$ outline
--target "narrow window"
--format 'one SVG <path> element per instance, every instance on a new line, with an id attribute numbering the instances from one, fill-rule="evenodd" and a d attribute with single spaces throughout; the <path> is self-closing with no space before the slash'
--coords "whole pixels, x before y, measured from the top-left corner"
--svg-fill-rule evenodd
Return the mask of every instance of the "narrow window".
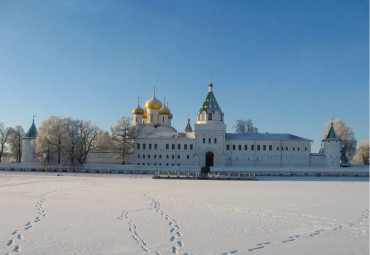
<path id="1" fill-rule="evenodd" d="M 149 144 L 149 149 L 152 149 L 152 144 Z"/>
<path id="2" fill-rule="evenodd" d="M 189 155 L 187 155 L 187 159 L 189 159 Z"/>
<path id="3" fill-rule="evenodd" d="M 184 144 L 184 150 L 187 150 L 187 144 Z"/>
<path id="4" fill-rule="evenodd" d="M 214 142 L 216 145 L 217 141 L 217 138 L 214 138 Z"/>
<path id="5" fill-rule="evenodd" d="M 251 150 L 254 151 L 255 147 L 254 145 L 251 145 Z"/>
<path id="6" fill-rule="evenodd" d="M 236 148 L 236 145 L 233 145 L 233 150 L 237 149 Z"/>
<path id="7" fill-rule="evenodd" d="M 137 149 L 140 149 L 140 144 L 137 144 Z"/>
<path id="8" fill-rule="evenodd" d="M 257 145 L 257 149 L 259 152 L 260 148 L 260 145 Z"/>
<path id="9" fill-rule="evenodd" d="M 169 155 L 166 155 L 167 160 L 169 157 Z"/>
<path id="10" fill-rule="evenodd" d="M 162 122 L 164 123 L 165 119 L 164 121 L 165 118 L 163 116 Z"/>
<path id="11" fill-rule="evenodd" d="M 295 151 L 295 147 L 293 147 L 293 151 Z"/>
<path id="12" fill-rule="evenodd" d="M 205 143 L 205 138 L 203 138 L 203 143 Z"/>
<path id="13" fill-rule="evenodd" d="M 143 144 L 143 149 L 146 149 L 146 144 Z"/>
<path id="14" fill-rule="evenodd" d="M 138 154 L 138 158 L 140 158 L 140 154 Z"/>
<path id="15" fill-rule="evenodd" d="M 305 147 L 305 151 L 307 151 L 307 147 Z"/>
<path id="16" fill-rule="evenodd" d="M 208 141 L 208 143 L 211 143 L 211 138 L 209 138 Z"/>
<path id="17" fill-rule="evenodd" d="M 288 147 L 286 147 L 286 151 L 288 151 Z"/>
<path id="18" fill-rule="evenodd" d="M 181 150 L 181 144 L 178 144 L 178 150 Z"/>
<path id="19" fill-rule="evenodd" d="M 169 147 L 169 144 L 166 144 L 166 148 L 168 151 Z"/>
<path id="20" fill-rule="evenodd" d="M 281 148 L 277 147 L 277 151 L 278 150 Z"/>
<path id="21" fill-rule="evenodd" d="M 239 145 L 238 146 L 238 150 L 241 150 L 241 147 L 243 146 Z"/>
<path id="22" fill-rule="evenodd" d="M 227 145 L 226 148 L 228 150 L 230 150 L 230 145 Z"/>
<path id="23" fill-rule="evenodd" d="M 300 151 L 300 148 L 298 146 L 297 150 Z"/>
<path id="24" fill-rule="evenodd" d="M 193 144 L 190 144 L 190 150 L 193 150 Z"/>
<path id="25" fill-rule="evenodd" d="M 174 159 L 174 155 L 172 155 L 172 159 Z"/>
<path id="26" fill-rule="evenodd" d="M 269 145 L 269 151 L 272 151 L 272 145 Z"/>
<path id="27" fill-rule="evenodd" d="M 154 149 L 157 149 L 158 148 L 157 144 L 154 144 Z"/>
<path id="28" fill-rule="evenodd" d="M 244 150 L 248 150 L 248 145 L 244 145 Z"/>
<path id="29" fill-rule="evenodd" d="M 266 145 L 263 145 L 263 149 L 265 152 L 266 148 Z"/>
<path id="30" fill-rule="evenodd" d="M 172 144 L 172 150 L 175 150 L 175 144 Z"/>
<path id="31" fill-rule="evenodd" d="M 212 120 L 212 113 L 209 113 L 208 116 L 208 120 Z"/>
<path id="32" fill-rule="evenodd" d="M 282 152 L 284 149 L 284 147 L 281 147 Z"/>
<path id="33" fill-rule="evenodd" d="M 154 154 L 154 158 L 156 158 L 156 154 Z"/>
<path id="34" fill-rule="evenodd" d="M 143 154 L 143 158 L 145 158 L 145 154 Z"/>
<path id="35" fill-rule="evenodd" d="M 148 154 L 148 158 L 150 158 L 150 154 Z"/>
<path id="36" fill-rule="evenodd" d="M 160 160 L 162 157 L 162 155 L 159 155 Z"/>
<path id="37" fill-rule="evenodd" d="M 180 155 L 178 155 L 178 159 L 180 159 Z"/>

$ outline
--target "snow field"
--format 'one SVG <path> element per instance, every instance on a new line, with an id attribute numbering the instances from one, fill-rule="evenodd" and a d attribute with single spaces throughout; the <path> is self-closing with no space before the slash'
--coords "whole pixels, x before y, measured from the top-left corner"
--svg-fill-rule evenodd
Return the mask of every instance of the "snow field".
<path id="1" fill-rule="evenodd" d="M 65 174 L 61 175 L 37 173 L 13 173 L 1 172 L 0 180 L 0 254 L 180 254 L 369 254 L 369 183 L 360 179 L 336 179 L 300 181 L 275 179 L 256 181 L 154 180 L 144 176 Z"/>

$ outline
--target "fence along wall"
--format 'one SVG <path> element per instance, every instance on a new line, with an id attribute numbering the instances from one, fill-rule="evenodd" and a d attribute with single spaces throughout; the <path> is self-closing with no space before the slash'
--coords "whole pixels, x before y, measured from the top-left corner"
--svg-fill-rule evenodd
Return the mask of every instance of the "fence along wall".
<path id="1" fill-rule="evenodd" d="M 160 172 L 162 174 L 171 173 L 169 174 L 184 173 L 189 173 L 200 172 L 201 167 L 195 166 L 153 166 L 131 165 L 103 164 L 86 164 L 80 167 L 72 167 L 56 165 L 49 166 L 45 166 L 35 163 L 25 164 L 27 163 L 0 163 L 0 170 L 5 171 L 16 171 L 39 172 L 64 172 L 87 173 L 129 174 L 148 174 L 152 175 L 156 172 Z M 236 175 L 239 173 L 248 174 L 250 173 L 259 176 L 344 176 L 365 177 L 369 177 L 369 166 L 354 166 L 343 168 L 339 167 L 335 168 L 315 167 L 211 167 L 211 174 L 215 174 L 219 173 L 224 174 L 229 173 L 232 175 Z"/>

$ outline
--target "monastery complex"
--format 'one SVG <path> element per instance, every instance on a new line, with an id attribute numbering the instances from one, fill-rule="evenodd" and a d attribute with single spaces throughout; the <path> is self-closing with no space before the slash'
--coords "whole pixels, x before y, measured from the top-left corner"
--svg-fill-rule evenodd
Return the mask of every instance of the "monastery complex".
<path id="1" fill-rule="evenodd" d="M 311 144 L 312 140 L 285 133 L 257 133 L 249 134 L 227 133 L 224 121 L 224 114 L 216 99 L 211 80 L 205 99 L 197 113 L 197 121 L 192 128 L 189 118 L 184 131 L 179 132 L 170 124 L 173 116 L 165 101 L 163 103 L 157 99 L 154 90 L 152 98 L 145 102 L 145 109 L 141 108 L 139 104 L 133 110 L 133 122 L 140 134 L 135 138 L 135 150 L 126 164 L 141 166 L 168 166 L 176 167 L 183 166 L 234 167 L 243 168 L 263 166 L 268 167 L 340 167 L 340 142 L 332 125 L 326 137 L 323 141 L 323 149 L 321 153 L 311 153 Z M 24 140 L 24 152 L 22 156 L 22 163 L 33 163 L 37 162 L 33 155 L 31 140 L 35 138 L 37 134 L 36 127 L 33 123 Z M 89 153 L 88 163 L 120 163 L 110 158 L 109 153 L 94 151 Z"/>

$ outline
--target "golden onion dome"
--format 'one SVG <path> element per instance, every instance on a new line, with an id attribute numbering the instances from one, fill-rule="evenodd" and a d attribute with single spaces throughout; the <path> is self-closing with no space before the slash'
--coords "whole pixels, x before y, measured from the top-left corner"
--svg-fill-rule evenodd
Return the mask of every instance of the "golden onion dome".
<path id="1" fill-rule="evenodd" d="M 162 107 L 160 108 L 159 113 L 160 114 L 166 114 L 166 115 L 170 114 L 170 110 L 166 106 L 165 98 L 164 97 L 164 102 Z"/>
<path id="2" fill-rule="evenodd" d="M 147 111 L 144 111 L 142 118 L 147 118 Z"/>
<path id="3" fill-rule="evenodd" d="M 162 103 L 157 99 L 156 99 L 155 95 L 155 91 L 154 89 L 153 95 L 154 96 L 145 103 L 145 108 L 148 109 L 154 109 L 158 110 L 162 107 Z"/>
<path id="4" fill-rule="evenodd" d="M 131 113 L 136 114 L 144 114 L 144 109 L 142 109 L 139 105 L 131 111 L 133 112 Z"/>
<path id="5" fill-rule="evenodd" d="M 171 113 L 169 113 L 168 118 L 171 119 L 173 118 L 173 114 Z"/>

